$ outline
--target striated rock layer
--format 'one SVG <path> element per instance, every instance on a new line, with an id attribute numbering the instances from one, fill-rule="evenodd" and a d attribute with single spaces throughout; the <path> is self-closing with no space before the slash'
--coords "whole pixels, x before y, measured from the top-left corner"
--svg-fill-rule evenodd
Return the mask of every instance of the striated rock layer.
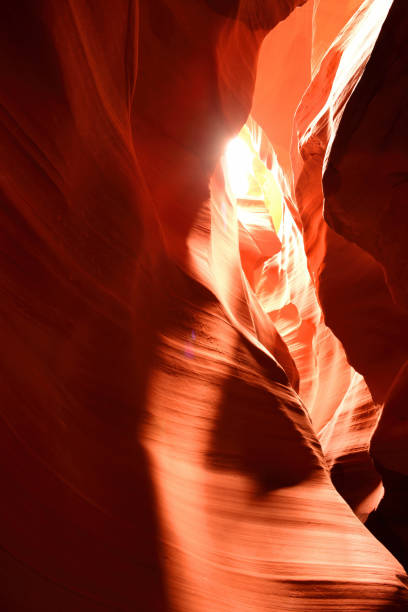
<path id="1" fill-rule="evenodd" d="M 395 303 L 394 310 L 404 323 L 389 351 L 391 355 L 400 354 L 399 365 L 403 365 L 385 400 L 384 412 L 371 445 L 371 452 L 385 485 L 385 495 L 380 507 L 369 523 L 371 529 L 408 567 L 408 543 L 406 518 L 408 507 L 406 480 L 408 465 L 406 407 L 408 397 L 406 385 L 407 333 L 407 262 L 406 253 L 408 218 L 406 207 L 408 162 L 406 144 L 408 134 L 407 103 L 408 72 L 407 68 L 406 31 L 408 23 L 408 5 L 404 2 L 396 0 L 391 8 L 363 74 L 348 103 L 333 141 L 324 177 L 325 217 L 332 228 L 372 255 L 385 273 L 386 283 Z M 389 318 L 385 317 L 377 325 L 388 332 Z"/>
<path id="2" fill-rule="evenodd" d="M 197 612 L 303 610 L 374 611 L 407 608 L 408 592 L 403 567 L 360 521 L 373 507 L 382 487 L 368 457 L 368 442 L 388 389 L 405 355 L 403 348 L 392 350 L 390 362 L 380 364 L 379 355 L 404 328 L 405 314 L 394 305 L 377 261 L 324 224 L 321 183 L 326 149 L 338 126 L 324 105 L 332 83 L 331 110 L 338 90 L 345 105 L 369 56 L 392 2 L 367 1 L 325 55 L 297 111 L 291 166 L 282 130 L 280 168 L 272 147 L 254 121 L 246 124 L 265 192 L 254 204 L 250 193 L 237 194 L 228 175 L 226 141 L 236 136 L 250 113 L 259 46 L 267 33 L 304 1 L 118 0 L 115 5 L 85 0 L 25 0 L 5 7 L 0 23 L 1 107 L 0 113 L 1 189 L 1 405 L 0 602 L 3 610 Z M 389 326 L 374 344 L 370 332 L 372 311 L 389 315 Z M 381 311 L 362 305 L 360 278 L 365 280 Z M 340 313 L 335 297 L 346 290 L 355 310 Z M 365 27 L 365 46 L 355 42 Z M 353 330 L 344 334 L 345 320 Z M 356 349 L 361 337 L 365 350 Z"/>

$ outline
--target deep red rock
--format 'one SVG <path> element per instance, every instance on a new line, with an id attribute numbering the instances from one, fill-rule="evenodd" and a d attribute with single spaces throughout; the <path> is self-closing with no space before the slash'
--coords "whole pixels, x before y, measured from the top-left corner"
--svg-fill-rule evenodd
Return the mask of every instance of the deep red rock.
<path id="1" fill-rule="evenodd" d="M 408 597 L 402 566 L 365 528 L 332 484 L 329 471 L 344 449 L 348 458 L 362 452 L 376 411 L 362 379 L 347 366 L 343 350 L 318 317 L 322 346 L 334 348 L 342 380 L 335 381 L 336 399 L 324 404 L 324 382 L 336 376 L 326 350 L 317 387 L 307 364 L 319 305 L 311 297 L 315 275 L 308 276 L 299 225 L 303 221 L 310 270 L 330 251 L 314 235 L 323 225 L 321 210 L 310 225 L 298 192 L 284 193 L 291 228 L 283 251 L 291 284 L 297 269 L 289 255 L 295 251 L 302 266 L 301 291 L 278 312 L 263 307 L 255 286 L 261 260 L 273 257 L 264 234 L 242 230 L 234 197 L 225 179 L 223 151 L 227 140 L 237 133 L 250 113 L 258 50 L 266 33 L 303 1 L 282 0 L 229 2 L 169 0 L 101 3 L 90 0 L 24 1 L 4 6 L 0 23 L 1 108 L 0 131 L 2 193 L 0 206 L 2 375 L 0 383 L 1 403 L 0 603 L 9 612 L 122 610 L 196 612 L 235 610 L 358 610 L 406 609 Z M 321 186 L 322 162 L 319 148 L 310 188 Z M 312 387 L 321 393 L 313 426 L 313 410 L 301 399 L 313 397 Z M 331 77 L 342 51 L 335 49 Z M 384 388 L 394 364 L 386 372 L 379 388 Z M 279 296 L 270 285 L 271 304 Z M 297 339 L 306 339 L 297 352 Z"/>

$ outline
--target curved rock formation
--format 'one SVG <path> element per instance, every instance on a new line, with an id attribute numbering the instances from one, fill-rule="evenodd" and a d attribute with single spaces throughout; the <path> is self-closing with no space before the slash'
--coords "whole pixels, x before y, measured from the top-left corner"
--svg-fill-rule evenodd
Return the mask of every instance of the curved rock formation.
<path id="1" fill-rule="evenodd" d="M 315 282 L 328 321 L 332 294 L 325 293 L 324 266 L 340 239 L 350 261 L 350 244 L 323 225 L 321 182 L 327 139 L 315 154 L 316 139 L 303 137 L 300 166 L 294 159 L 296 190 L 288 170 L 281 171 L 272 148 L 249 120 L 264 178 L 272 185 L 271 171 L 283 197 L 282 208 L 271 212 L 266 195 L 253 223 L 228 180 L 224 151 L 228 140 L 236 136 L 250 113 L 258 51 L 264 36 L 304 0 L 197 0 L 118 0 L 113 4 L 86 0 L 24 0 L 4 7 L 0 28 L 1 103 L 0 134 L 2 191 L 0 211 L 2 368 L 0 437 L 3 459 L 1 472 L 0 603 L 9 612 L 53 611 L 200 612 L 302 610 L 374 611 L 407 608 L 406 574 L 393 555 L 371 535 L 333 485 L 330 476 L 346 457 L 355 479 L 336 486 L 361 518 L 371 509 L 379 481 L 368 462 L 368 439 L 378 413 L 362 377 L 348 366 L 342 346 L 325 325 L 314 286 Z M 357 340 L 337 332 L 345 314 L 332 322 L 351 361 L 380 400 L 403 354 L 396 352 L 377 383 L 378 361 L 352 356 Z M 349 47 L 334 44 L 302 101 L 297 120 L 304 126 L 309 94 L 316 87 L 316 114 L 324 103 L 320 80 L 333 77 Z M 374 260 L 358 252 L 389 316 L 398 334 L 406 315 L 397 312 Z M 375 23 L 355 67 L 360 77 L 382 23 Z M 380 1 L 363 4 L 360 23 Z M 348 41 L 355 43 L 359 30 L 350 24 Z M 384 334 L 382 346 L 389 346 L 391 334 Z"/>

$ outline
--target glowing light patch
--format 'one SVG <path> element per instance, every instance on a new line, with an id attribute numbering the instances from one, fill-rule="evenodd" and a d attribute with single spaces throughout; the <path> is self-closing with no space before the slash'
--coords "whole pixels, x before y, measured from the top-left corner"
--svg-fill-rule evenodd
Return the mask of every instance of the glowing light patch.
<path id="1" fill-rule="evenodd" d="M 228 180 L 235 197 L 240 198 L 245 197 L 249 190 L 249 182 L 252 169 L 253 154 L 251 150 L 244 140 L 239 135 L 228 143 L 225 154 L 227 166 Z"/>
<path id="2" fill-rule="evenodd" d="M 260 144 L 255 141 L 250 129 L 245 125 L 239 134 L 227 144 L 225 152 L 225 173 L 230 189 L 238 204 L 238 213 L 240 220 L 252 218 L 252 224 L 255 223 L 254 210 L 248 210 L 257 203 L 262 203 L 262 208 L 266 208 L 271 218 L 276 232 L 278 232 L 281 224 L 282 216 L 282 194 L 272 172 L 261 158 L 259 152 Z"/>

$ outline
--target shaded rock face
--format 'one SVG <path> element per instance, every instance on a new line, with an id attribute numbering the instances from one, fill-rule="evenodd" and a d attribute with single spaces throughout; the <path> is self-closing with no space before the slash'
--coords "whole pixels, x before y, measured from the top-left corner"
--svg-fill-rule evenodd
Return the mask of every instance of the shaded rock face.
<path id="1" fill-rule="evenodd" d="M 368 528 L 396 555 L 407 570 L 408 566 L 408 531 L 406 518 L 408 506 L 407 481 L 408 475 L 408 457 L 406 447 L 407 432 L 408 422 L 406 408 L 408 397 L 408 364 L 406 363 L 399 373 L 390 390 L 385 403 L 381 419 L 371 441 L 371 452 L 378 470 L 382 477 L 385 493 L 378 507 L 370 516 L 367 523 Z"/>
<path id="2" fill-rule="evenodd" d="M 329 12 L 331 0 L 305 4 L 304 0 L 183 1 L 119 0 L 114 4 L 80 0 L 41 0 L 5 6 L 0 23 L 0 149 L 1 153 L 0 250 L 1 405 L 0 608 L 9 611 L 117 611 L 198 612 L 302 610 L 406 610 L 408 603 L 407 578 L 400 564 L 361 523 L 382 496 L 380 473 L 386 492 L 369 528 L 405 563 L 405 462 L 406 316 L 401 268 L 391 266 L 404 245 L 391 242 L 391 221 L 387 218 L 381 244 L 345 232 L 349 191 L 364 192 L 344 161 L 355 148 L 336 143 L 364 137 L 373 114 L 360 113 L 361 120 L 349 129 L 345 118 L 374 62 L 380 62 L 379 82 L 368 76 L 370 86 L 380 93 L 388 60 L 403 84 L 403 63 L 393 62 L 405 16 L 402 2 L 368 0 Z M 269 191 L 254 208 L 250 180 L 246 199 L 235 194 L 226 167 L 225 145 L 244 126 L 262 84 L 255 82 L 258 53 L 265 35 L 290 36 L 278 23 L 287 18 L 302 32 L 302 47 L 310 53 L 313 79 L 304 65 L 293 96 L 274 96 L 273 112 L 285 125 L 276 132 L 264 121 L 272 142 L 250 118 L 247 124 L 264 189 L 274 181 L 280 207 L 272 212 Z M 404 189 L 401 141 L 393 130 L 382 186 L 393 186 L 392 205 L 402 211 Z M 349 219 L 353 231 L 366 214 L 363 210 Z M 379 419 L 372 446 L 376 471 L 369 455 L 369 440 Z M 289 144 L 293 106 L 300 101 L 293 123 L 292 150 Z M 256 112 L 261 124 L 268 107 L 264 101 Z M 288 46 L 286 55 L 296 64 L 297 50 Z M 285 75 L 274 62 L 276 82 Z M 363 168 L 371 154 L 357 156 Z M 391 515 L 400 521 L 390 529 Z"/>
<path id="3" fill-rule="evenodd" d="M 370 253 L 384 268 L 388 285 L 397 304 L 406 310 L 408 306 L 406 255 L 405 251 L 407 239 L 407 220 L 405 203 L 407 198 L 407 174 L 408 168 L 406 142 L 408 127 L 407 109 L 408 65 L 406 43 L 406 25 L 408 17 L 407 3 L 394 1 L 364 72 L 349 101 L 334 140 L 324 178 L 325 206 L 325 218 L 332 228 Z"/>
<path id="4" fill-rule="evenodd" d="M 408 303 L 407 255 L 406 250 L 408 225 L 407 200 L 407 148 L 408 124 L 407 115 L 408 63 L 406 44 L 406 29 L 408 21 L 408 8 L 405 2 L 395 1 L 391 7 L 362 76 L 350 97 L 331 146 L 323 181 L 325 202 L 324 216 L 328 224 L 337 232 L 370 254 L 380 265 L 384 273 L 386 286 L 392 296 L 394 316 L 389 316 L 391 311 L 378 311 L 377 328 L 391 340 L 386 351 L 394 365 L 402 365 L 406 357 L 406 315 Z M 407 472 L 406 428 L 404 414 L 407 405 L 406 380 L 406 364 L 399 373 L 385 401 L 384 412 L 372 441 L 371 453 L 384 482 L 385 495 L 377 511 L 370 519 L 368 526 L 400 559 L 407 568 L 408 560 L 407 528 L 405 518 L 408 508 L 405 479 Z M 391 326 L 395 332 L 388 333 Z"/>

